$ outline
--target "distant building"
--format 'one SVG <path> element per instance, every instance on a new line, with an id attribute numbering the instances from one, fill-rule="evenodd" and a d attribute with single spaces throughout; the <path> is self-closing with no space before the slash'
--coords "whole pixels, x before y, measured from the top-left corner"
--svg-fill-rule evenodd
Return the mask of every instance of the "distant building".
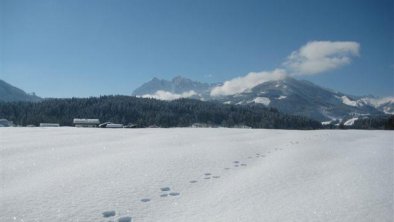
<path id="1" fill-rule="evenodd" d="M 58 123 L 40 123 L 40 127 L 58 127 L 61 125 Z"/>
<path id="2" fill-rule="evenodd" d="M 108 125 L 107 123 L 106 128 L 123 128 L 123 124 L 119 124 L 111 123 L 109 124 Z"/>
<path id="3" fill-rule="evenodd" d="M 0 119 L 0 127 L 8 127 L 13 126 L 13 122 L 11 121 L 6 120 L 8 119 Z"/>
<path id="4" fill-rule="evenodd" d="M 100 123 L 99 119 L 82 119 L 74 118 L 73 121 L 73 125 L 74 123 L 75 127 L 97 127 Z"/>

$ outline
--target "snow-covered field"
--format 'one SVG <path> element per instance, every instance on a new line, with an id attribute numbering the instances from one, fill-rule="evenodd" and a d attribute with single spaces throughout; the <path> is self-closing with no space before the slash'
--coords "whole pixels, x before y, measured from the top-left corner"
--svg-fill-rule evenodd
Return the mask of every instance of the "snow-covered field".
<path id="1" fill-rule="evenodd" d="M 127 222 L 130 216 L 134 222 L 143 221 L 227 221 L 393 221 L 393 167 L 394 132 L 384 131 L 301 131 L 234 129 L 198 129 L 186 128 L 164 129 L 91 129 L 62 127 L 58 128 L 0 128 L 0 162 L 1 176 L 0 221 L 116 221 L 120 218 Z"/>

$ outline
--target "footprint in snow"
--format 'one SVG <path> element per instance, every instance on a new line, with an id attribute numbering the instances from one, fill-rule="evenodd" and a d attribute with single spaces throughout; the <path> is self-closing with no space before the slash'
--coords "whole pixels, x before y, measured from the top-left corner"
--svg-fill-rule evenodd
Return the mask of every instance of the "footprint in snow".
<path id="1" fill-rule="evenodd" d="M 148 202 L 152 199 L 147 198 L 143 198 L 142 200 L 141 198 L 141 202 Z"/>
<path id="2" fill-rule="evenodd" d="M 240 162 L 238 161 L 233 161 L 233 163 L 238 164 Z"/>
<path id="3" fill-rule="evenodd" d="M 247 164 L 241 164 L 241 166 L 247 166 Z"/>
<path id="4" fill-rule="evenodd" d="M 105 211 L 102 213 L 103 217 L 106 217 L 104 218 L 115 216 L 116 212 L 115 214 L 115 211 L 111 210 L 112 211 Z"/>
<path id="5" fill-rule="evenodd" d="M 239 167 L 239 165 L 234 165 L 234 167 Z"/>
<path id="6" fill-rule="evenodd" d="M 207 180 L 211 178 L 209 177 L 205 177 L 206 178 L 203 178 Z"/>
<path id="7" fill-rule="evenodd" d="M 227 170 L 231 169 L 227 167 L 223 169 Z"/>
<path id="8" fill-rule="evenodd" d="M 118 222 L 132 222 L 132 217 L 126 216 L 124 217 L 122 217 L 118 218 Z"/>
<path id="9" fill-rule="evenodd" d="M 192 180 L 188 182 L 192 183 L 197 183 L 197 181 L 195 180 Z"/>
<path id="10" fill-rule="evenodd" d="M 164 187 L 159 189 L 162 191 L 170 191 L 170 188 L 168 187 Z"/>
<path id="11" fill-rule="evenodd" d="M 172 192 L 168 194 L 171 196 L 178 196 L 181 194 L 178 192 Z"/>
<path id="12" fill-rule="evenodd" d="M 171 190 L 170 187 L 163 187 L 159 189 L 163 192 L 160 196 L 161 197 L 167 197 L 168 195 L 168 193 L 165 193 Z"/>
<path id="13" fill-rule="evenodd" d="M 203 175 L 208 176 L 212 175 L 210 174 L 212 173 L 206 173 Z"/>
<path id="14" fill-rule="evenodd" d="M 213 178 L 217 179 L 221 177 L 219 176 L 213 176 Z"/>

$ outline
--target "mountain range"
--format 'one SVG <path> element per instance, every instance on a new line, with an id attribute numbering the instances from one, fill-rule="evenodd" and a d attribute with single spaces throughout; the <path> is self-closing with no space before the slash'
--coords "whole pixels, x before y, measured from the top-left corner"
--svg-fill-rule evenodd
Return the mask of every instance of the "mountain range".
<path id="1" fill-rule="evenodd" d="M 4 102 L 21 101 L 27 101 L 36 102 L 42 100 L 41 98 L 37 96 L 33 93 L 29 94 L 22 90 L 0 79 L 0 101 Z"/>
<path id="2" fill-rule="evenodd" d="M 135 90 L 131 95 L 142 97 L 149 97 L 167 100 L 176 99 L 182 97 L 188 97 L 203 100 L 217 101 L 221 103 L 228 104 L 244 105 L 251 104 L 261 104 L 265 106 L 275 108 L 282 112 L 291 114 L 304 116 L 327 123 L 332 122 L 340 122 L 344 120 L 350 119 L 361 118 L 365 116 L 390 114 L 394 114 L 394 97 L 382 98 L 378 98 L 371 96 L 355 96 L 349 95 L 322 87 L 305 80 L 300 80 L 290 77 L 286 77 L 282 79 L 269 81 L 260 84 L 246 91 L 232 95 L 220 96 L 212 96 L 210 92 L 214 88 L 222 84 L 212 84 L 202 83 L 178 76 L 171 80 L 165 80 L 154 78 Z"/>
<path id="3" fill-rule="evenodd" d="M 174 94 L 180 94 L 192 91 L 201 94 L 209 94 L 211 88 L 212 88 L 220 84 L 213 84 L 203 83 L 195 81 L 185 78 L 181 76 L 177 76 L 170 80 L 159 79 L 155 77 L 150 81 L 144 84 L 133 91 L 132 95 L 136 96 L 139 95 L 144 95 L 153 94 L 160 90 L 163 91 L 170 92 Z"/>
<path id="4" fill-rule="evenodd" d="M 394 114 L 394 97 L 380 98 L 369 96 L 357 96 L 349 95 L 319 86 L 306 80 L 299 80 L 294 78 L 288 77 L 278 80 L 266 81 L 246 91 L 232 95 L 218 96 L 212 96 L 211 91 L 216 87 L 220 87 L 222 83 L 203 83 L 179 76 L 169 80 L 154 78 L 133 91 L 132 96 L 154 98 L 164 100 L 172 100 L 180 98 L 191 98 L 206 101 L 215 101 L 222 104 L 245 105 L 253 105 L 257 104 L 275 109 L 288 114 L 303 116 L 320 121 L 324 124 L 333 123 L 343 123 L 346 125 L 352 125 L 356 119 L 372 116 L 376 116 L 388 114 Z M 29 94 L 24 91 L 0 79 L 0 102 L 25 101 L 35 102 L 44 100 L 34 94 Z"/>

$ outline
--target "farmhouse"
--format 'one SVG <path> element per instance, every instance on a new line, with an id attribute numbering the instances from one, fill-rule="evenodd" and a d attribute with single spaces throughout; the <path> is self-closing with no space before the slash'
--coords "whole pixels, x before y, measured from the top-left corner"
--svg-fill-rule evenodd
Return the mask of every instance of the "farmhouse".
<path id="1" fill-rule="evenodd" d="M 97 127 L 100 123 L 99 119 L 82 119 L 74 118 L 73 121 L 73 125 L 74 123 L 75 127 Z"/>

